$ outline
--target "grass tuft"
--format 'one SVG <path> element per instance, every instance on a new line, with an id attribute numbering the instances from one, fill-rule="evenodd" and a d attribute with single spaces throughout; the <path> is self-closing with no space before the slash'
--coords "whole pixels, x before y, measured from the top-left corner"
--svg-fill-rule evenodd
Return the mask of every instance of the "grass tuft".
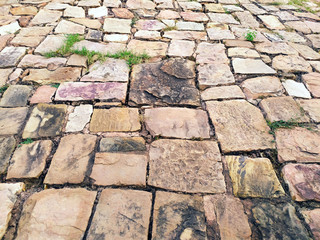
<path id="1" fill-rule="evenodd" d="M 177 27 L 175 26 L 168 26 L 163 29 L 164 32 L 167 31 L 177 30 Z"/>
<path id="2" fill-rule="evenodd" d="M 34 142 L 31 138 L 27 138 L 27 139 L 21 142 L 18 146 L 19 147 L 21 147 L 23 143 L 24 144 L 30 144 Z"/>
<path id="3" fill-rule="evenodd" d="M 271 122 L 267 120 L 267 123 L 270 128 L 269 134 L 275 135 L 275 131 L 280 128 L 284 128 L 289 129 L 296 127 L 301 127 L 305 128 L 309 130 L 313 130 L 312 129 L 309 124 L 297 122 L 297 120 L 293 119 L 288 120 L 290 121 L 283 121 L 283 120 Z"/>
<path id="4" fill-rule="evenodd" d="M 51 84 L 51 87 L 58 88 L 59 88 L 60 84 L 58 83 L 54 84 Z"/>
<path id="5" fill-rule="evenodd" d="M 245 35 L 245 39 L 252 42 L 256 38 L 257 34 L 257 32 L 255 31 L 248 31 Z"/>
<path id="6" fill-rule="evenodd" d="M 0 94 L 3 93 L 8 89 L 9 85 L 7 84 L 6 84 L 1 87 L 0 88 Z"/>

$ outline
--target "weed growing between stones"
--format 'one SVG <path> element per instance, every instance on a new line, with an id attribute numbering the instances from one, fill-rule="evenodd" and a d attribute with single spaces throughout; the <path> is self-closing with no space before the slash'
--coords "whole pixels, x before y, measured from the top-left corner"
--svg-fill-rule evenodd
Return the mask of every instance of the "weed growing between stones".
<path id="1" fill-rule="evenodd" d="M 51 87 L 57 88 L 61 85 L 58 83 L 56 84 L 51 84 Z"/>
<path id="2" fill-rule="evenodd" d="M 283 128 L 290 129 L 294 127 L 302 127 L 307 129 L 311 131 L 313 130 L 310 126 L 310 124 L 296 122 L 298 121 L 294 119 L 290 119 L 289 121 L 283 121 L 283 120 L 271 122 L 267 120 L 267 123 L 271 130 L 269 132 L 270 134 L 275 135 L 275 131 L 280 128 Z"/>
<path id="3" fill-rule="evenodd" d="M 5 84 L 7 85 L 2 86 L 0 89 L 0 94 L 3 93 L 8 89 L 9 85 Z"/>
<path id="4" fill-rule="evenodd" d="M 245 35 L 245 39 L 252 42 L 256 38 L 257 32 L 255 31 L 248 31 Z"/>
<path id="5" fill-rule="evenodd" d="M 23 143 L 24 144 L 29 144 L 34 142 L 31 138 L 27 138 L 27 139 L 21 142 L 18 146 L 19 147 L 21 147 Z"/>
<path id="6" fill-rule="evenodd" d="M 175 26 L 168 26 L 162 30 L 165 31 L 163 32 L 168 31 L 177 30 L 177 27 Z"/>

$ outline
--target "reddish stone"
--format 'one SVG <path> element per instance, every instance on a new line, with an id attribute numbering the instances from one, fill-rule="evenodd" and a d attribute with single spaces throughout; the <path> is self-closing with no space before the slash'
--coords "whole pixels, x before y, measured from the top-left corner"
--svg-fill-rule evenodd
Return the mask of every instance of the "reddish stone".
<path id="1" fill-rule="evenodd" d="M 313 234 L 315 239 L 320 239 L 320 209 L 313 209 L 315 210 L 310 210 L 302 211 L 302 213 Z"/>
<path id="2" fill-rule="evenodd" d="M 52 102 L 52 97 L 56 91 L 57 89 L 54 87 L 49 86 L 47 85 L 43 85 L 45 86 L 40 86 L 36 91 L 30 100 L 30 104 L 41 103 L 48 103 Z"/>
<path id="3" fill-rule="evenodd" d="M 32 18 L 32 16 L 23 16 L 18 19 L 19 23 L 20 26 L 22 27 L 26 27 L 29 23 Z"/>
<path id="4" fill-rule="evenodd" d="M 112 10 L 115 15 L 115 17 L 119 18 L 132 19 L 134 17 L 133 13 L 128 10 L 129 9 L 121 8 L 113 8 Z"/>

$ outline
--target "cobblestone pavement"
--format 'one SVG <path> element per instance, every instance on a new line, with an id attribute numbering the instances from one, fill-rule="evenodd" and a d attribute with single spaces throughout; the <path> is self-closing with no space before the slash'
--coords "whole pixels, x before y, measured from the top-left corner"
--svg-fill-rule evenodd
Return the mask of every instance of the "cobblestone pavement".
<path id="1" fill-rule="evenodd" d="M 0 240 L 63 240 L 171 239 L 188 240 L 217 239 L 225 240 L 246 239 L 320 239 L 320 9 L 318 2 L 271 0 L 135 0 L 0 0 Z"/>

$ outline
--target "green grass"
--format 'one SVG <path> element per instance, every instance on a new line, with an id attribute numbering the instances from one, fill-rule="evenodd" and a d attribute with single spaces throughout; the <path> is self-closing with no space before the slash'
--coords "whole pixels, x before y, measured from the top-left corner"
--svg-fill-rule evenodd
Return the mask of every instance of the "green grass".
<path id="1" fill-rule="evenodd" d="M 58 83 L 54 84 L 51 84 L 51 87 L 57 88 L 61 85 Z"/>
<path id="2" fill-rule="evenodd" d="M 256 38 L 257 34 L 257 32 L 255 31 L 248 31 L 245 35 L 245 39 L 252 42 Z"/>
<path id="3" fill-rule="evenodd" d="M 167 26 L 167 27 L 162 30 L 164 31 L 168 31 L 177 30 L 177 27 L 175 26 Z"/>
<path id="4" fill-rule="evenodd" d="M 84 39 L 83 37 L 78 34 L 67 34 L 66 37 L 63 47 L 62 45 L 58 50 L 54 51 L 51 51 L 44 54 L 45 57 L 49 58 L 54 57 L 63 56 L 67 54 L 72 53 L 71 49 L 74 44 L 78 42 L 79 42 Z"/>
<path id="5" fill-rule="evenodd" d="M 291 0 L 287 3 L 290 5 L 294 5 L 303 6 L 305 2 L 308 2 L 305 0 Z"/>
<path id="6" fill-rule="evenodd" d="M 21 147 L 23 143 L 24 144 L 29 144 L 35 142 L 30 138 L 28 138 L 26 139 L 19 144 L 18 147 Z"/>
<path id="7" fill-rule="evenodd" d="M 275 135 L 275 131 L 280 128 L 284 128 L 289 129 L 296 127 L 301 127 L 305 128 L 309 130 L 313 130 L 312 129 L 309 124 L 297 122 L 297 120 L 295 119 L 291 119 L 288 121 L 283 121 L 283 120 L 271 122 L 267 120 L 267 123 L 270 128 L 269 134 Z"/>
<path id="8" fill-rule="evenodd" d="M 0 94 L 3 93 L 8 89 L 9 85 L 5 84 L 7 85 L 2 86 L 0 89 Z"/>

